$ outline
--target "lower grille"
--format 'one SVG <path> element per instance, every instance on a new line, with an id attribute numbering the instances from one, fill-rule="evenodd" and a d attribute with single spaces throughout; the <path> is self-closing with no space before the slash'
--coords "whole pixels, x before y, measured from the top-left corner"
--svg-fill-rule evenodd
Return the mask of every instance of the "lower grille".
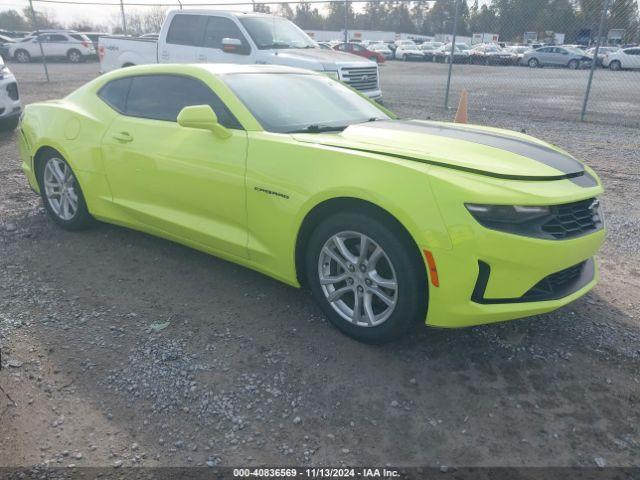
<path id="1" fill-rule="evenodd" d="M 17 85 L 18 84 L 14 82 L 9 84 L 6 87 L 7 92 L 9 96 L 12 100 L 16 101 L 19 99 L 19 95 Z"/>
<path id="2" fill-rule="evenodd" d="M 372 67 L 351 67 L 353 68 L 346 67 L 341 69 L 341 78 L 343 82 L 358 90 L 365 91 L 378 89 L 378 70 L 376 65 Z"/>
<path id="3" fill-rule="evenodd" d="M 585 261 L 578 264 L 550 275 L 543 279 L 523 295 L 522 301 L 532 301 L 554 297 L 565 291 L 569 291 L 574 284 L 579 280 L 587 262 Z"/>
<path id="4" fill-rule="evenodd" d="M 586 200 L 565 204 L 553 206 L 551 210 L 551 218 L 541 226 L 542 230 L 556 239 L 566 239 L 575 237 L 598 230 L 602 225 L 599 200 L 592 198 Z"/>

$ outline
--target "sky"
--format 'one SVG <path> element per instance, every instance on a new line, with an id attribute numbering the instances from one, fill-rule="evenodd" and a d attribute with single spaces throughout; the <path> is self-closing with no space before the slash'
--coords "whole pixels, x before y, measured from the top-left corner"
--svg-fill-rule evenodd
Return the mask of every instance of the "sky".
<path id="1" fill-rule="evenodd" d="M 113 3 L 113 6 L 84 5 L 77 5 L 45 3 L 34 1 L 34 9 L 39 10 L 46 10 L 54 15 L 57 20 L 64 24 L 68 24 L 74 21 L 87 20 L 97 24 L 111 25 L 120 13 L 119 0 L 67 0 L 75 1 Z M 14 9 L 21 10 L 29 5 L 28 0 L 0 0 L 0 11 L 7 9 Z M 178 0 L 124 0 L 126 5 L 127 2 L 142 4 L 178 4 Z M 227 10 L 251 10 L 251 5 L 234 5 L 216 6 L 208 5 L 202 8 L 213 8 Z M 182 0 L 183 3 L 196 4 L 213 4 L 216 0 Z M 220 0 L 220 3 L 247 3 L 252 0 Z M 144 11 L 150 7 L 125 6 L 126 9 L 140 10 Z M 316 4 L 322 13 L 322 6 L 327 4 Z M 481 0 L 481 4 L 490 2 L 490 0 Z M 176 6 L 172 6 L 168 9 L 179 8 Z M 261 2 L 266 0 L 255 0 Z M 293 9 L 296 5 L 291 5 Z M 356 5 L 365 5 L 361 3 Z"/>

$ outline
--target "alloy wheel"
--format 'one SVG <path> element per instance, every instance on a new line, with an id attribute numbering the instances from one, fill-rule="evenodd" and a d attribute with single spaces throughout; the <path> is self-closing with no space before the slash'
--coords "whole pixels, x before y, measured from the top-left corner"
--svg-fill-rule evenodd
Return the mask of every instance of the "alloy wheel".
<path id="1" fill-rule="evenodd" d="M 75 63 L 79 63 L 81 59 L 81 54 L 78 52 L 74 50 L 73 50 L 68 53 L 68 58 L 70 62 Z"/>
<path id="2" fill-rule="evenodd" d="M 43 178 L 44 182 L 45 196 L 54 214 L 62 220 L 69 221 L 73 219 L 78 210 L 78 197 L 75 178 L 69 166 L 61 158 L 53 157 L 46 162 Z"/>
<path id="3" fill-rule="evenodd" d="M 357 326 L 364 327 L 373 327 L 384 323 L 391 315 L 396 307 L 398 299 L 398 282 L 393 264 L 381 246 L 371 238 L 361 233 L 353 231 L 344 231 L 331 236 L 325 243 L 320 253 L 318 264 L 318 274 L 321 288 L 326 300 L 343 319 Z"/>
<path id="4" fill-rule="evenodd" d="M 22 51 L 18 51 L 16 54 L 16 57 L 19 63 L 26 63 L 28 62 L 30 58 L 28 54 L 26 52 Z"/>

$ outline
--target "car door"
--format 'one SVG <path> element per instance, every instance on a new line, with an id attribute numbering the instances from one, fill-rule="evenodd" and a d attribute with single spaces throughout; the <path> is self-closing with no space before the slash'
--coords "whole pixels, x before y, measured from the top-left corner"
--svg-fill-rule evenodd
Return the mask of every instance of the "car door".
<path id="1" fill-rule="evenodd" d="M 202 15 L 184 14 L 180 13 L 173 16 L 164 41 L 159 41 L 159 45 L 158 59 L 159 63 L 190 63 L 198 61 L 198 50 L 202 43 L 202 37 L 207 16 Z"/>
<path id="2" fill-rule="evenodd" d="M 114 80 L 100 90 L 100 97 L 122 113 L 112 123 L 103 137 L 102 150 L 106 175 L 112 191 L 113 201 L 128 218 L 210 250 L 239 257 L 247 257 L 246 206 L 245 201 L 246 133 L 232 114 L 210 88 L 195 78 L 179 75 L 140 75 Z M 216 113 L 221 124 L 229 128 L 230 138 L 222 139 L 210 131 L 182 127 L 175 122 L 179 112 L 184 106 L 209 104 Z M 129 91 L 124 106 L 110 100 L 110 95 L 118 97 L 117 91 Z M 116 95 L 111 94 L 109 89 L 115 89 Z"/>
<path id="3" fill-rule="evenodd" d="M 624 51 L 623 62 L 623 68 L 640 68 L 640 48 L 635 48 Z"/>
<path id="4" fill-rule="evenodd" d="M 45 37 L 45 42 L 43 43 L 43 47 L 45 52 L 45 56 L 50 56 L 61 57 L 66 55 L 69 45 L 69 40 L 67 36 L 62 34 L 50 34 Z"/>
<path id="5" fill-rule="evenodd" d="M 212 16 L 205 16 L 206 22 L 204 29 L 202 45 L 198 50 L 198 61 L 209 63 L 254 63 L 254 59 L 251 56 L 251 48 L 246 38 L 234 21 L 229 18 L 210 15 Z M 236 44 L 223 43 L 224 39 L 234 40 Z"/>

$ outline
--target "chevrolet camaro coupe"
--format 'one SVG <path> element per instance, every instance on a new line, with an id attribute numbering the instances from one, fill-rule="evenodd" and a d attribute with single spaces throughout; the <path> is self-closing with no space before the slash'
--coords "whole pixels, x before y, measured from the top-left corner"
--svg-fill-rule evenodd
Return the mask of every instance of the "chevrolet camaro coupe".
<path id="1" fill-rule="evenodd" d="M 96 219 L 147 232 L 250 267 L 293 286 L 307 286 L 331 322 L 343 332 L 363 342 L 380 343 L 404 334 L 418 319 L 433 327 L 460 327 L 489 323 L 549 312 L 581 297 L 596 284 L 598 273 L 594 256 L 605 238 L 598 198 L 604 190 L 595 173 L 563 150 L 521 133 L 479 126 L 402 119 L 326 75 L 292 68 L 261 65 L 161 65 L 125 68 L 98 77 L 61 100 L 28 104 L 21 119 L 19 141 L 22 167 L 32 188 L 41 195 L 47 212 L 56 223 L 69 230 L 82 230 Z"/>

